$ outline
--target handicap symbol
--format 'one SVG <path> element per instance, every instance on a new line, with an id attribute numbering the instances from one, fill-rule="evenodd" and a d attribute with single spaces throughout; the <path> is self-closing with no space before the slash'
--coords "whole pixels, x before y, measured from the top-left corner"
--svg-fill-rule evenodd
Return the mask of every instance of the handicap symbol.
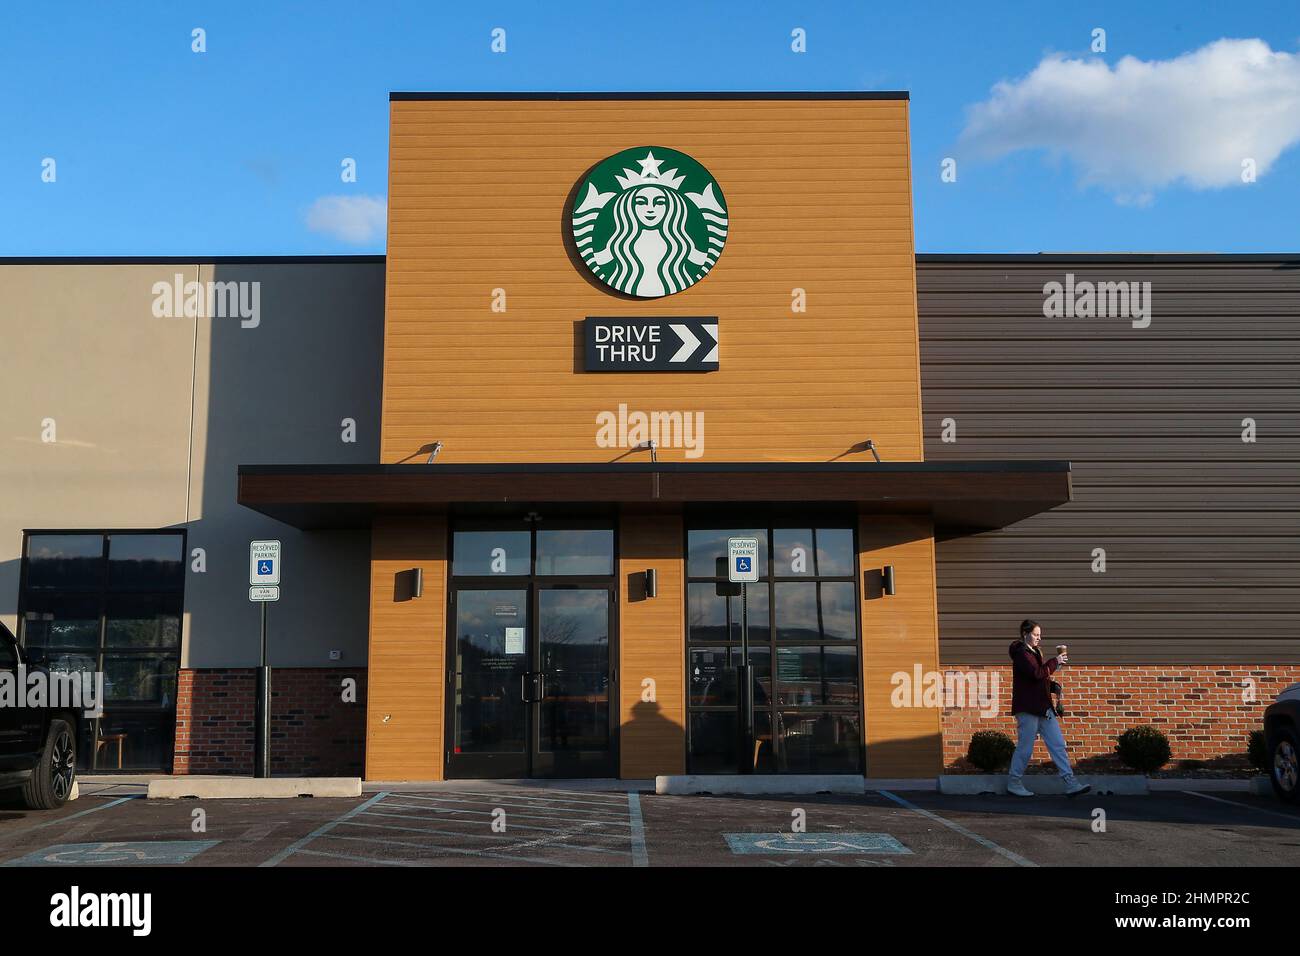
<path id="1" fill-rule="evenodd" d="M 795 835 L 789 834 L 778 840 L 774 839 L 756 840 L 754 845 L 760 848 L 784 852 L 807 853 L 816 853 L 854 851 L 871 851 L 874 847 L 843 840 L 820 838 L 810 835 L 800 835 L 801 839 L 790 839 Z"/>
<path id="2" fill-rule="evenodd" d="M 747 557 L 736 557 L 736 570 L 739 572 L 749 572 L 751 569 L 751 558 Z"/>
<path id="3" fill-rule="evenodd" d="M 100 864 L 148 861 L 149 856 L 148 852 L 140 849 L 129 849 L 128 844 L 108 842 L 92 847 L 83 845 L 59 852 L 51 853 L 45 856 L 45 862 L 56 864 L 78 864 L 83 865 L 93 863 Z"/>
<path id="4" fill-rule="evenodd" d="M 258 575 L 268 575 L 272 574 L 272 570 L 273 562 L 270 560 L 261 560 L 258 565 Z"/>

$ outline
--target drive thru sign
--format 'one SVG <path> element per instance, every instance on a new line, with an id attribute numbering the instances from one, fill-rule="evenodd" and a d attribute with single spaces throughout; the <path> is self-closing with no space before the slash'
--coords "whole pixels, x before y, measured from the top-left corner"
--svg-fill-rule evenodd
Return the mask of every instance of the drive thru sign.
<path id="1" fill-rule="evenodd" d="M 729 537 L 728 542 L 728 575 L 730 583 L 758 583 L 758 539 L 754 537 Z"/>

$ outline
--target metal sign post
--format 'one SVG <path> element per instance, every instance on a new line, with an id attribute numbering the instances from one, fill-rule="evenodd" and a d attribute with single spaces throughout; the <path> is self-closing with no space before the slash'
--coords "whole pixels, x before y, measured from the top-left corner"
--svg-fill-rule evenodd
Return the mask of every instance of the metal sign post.
<path id="1" fill-rule="evenodd" d="M 261 604 L 260 619 L 260 644 L 255 723 L 254 775 L 259 778 L 270 777 L 270 737 L 271 679 L 267 650 L 267 603 L 278 601 L 281 566 L 281 543 L 276 541 L 250 541 L 250 580 L 249 600 Z"/>
<path id="2" fill-rule="evenodd" d="M 741 584 L 741 663 L 738 669 L 738 686 L 737 703 L 740 710 L 740 729 L 742 761 L 742 772 L 753 773 L 754 766 L 753 684 L 748 641 L 747 584 L 758 582 L 758 539 L 753 537 L 730 537 L 728 541 L 728 581 Z"/>

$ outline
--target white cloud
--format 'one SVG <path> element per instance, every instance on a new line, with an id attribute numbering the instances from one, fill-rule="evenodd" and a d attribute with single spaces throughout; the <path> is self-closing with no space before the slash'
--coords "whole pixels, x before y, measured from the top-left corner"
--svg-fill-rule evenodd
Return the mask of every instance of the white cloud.
<path id="1" fill-rule="evenodd" d="M 995 84 L 989 99 L 970 108 L 960 142 L 978 157 L 993 158 L 1026 149 L 1043 149 L 1053 156 L 1069 158 L 1080 170 L 1082 184 L 1102 186 L 1119 201 L 1139 205 L 1149 204 L 1154 190 L 1179 183 L 1202 189 L 1242 184 L 1243 160 L 1253 159 L 1258 177 L 1264 175 L 1280 154 L 1300 140 L 1300 55 L 1274 51 L 1260 39 L 1222 39 L 1169 60 L 1145 61 L 1126 56 L 1112 68 L 1101 59 L 1070 59 L 1058 55 L 1046 57 L 1026 78 Z"/>
<path id="2" fill-rule="evenodd" d="M 359 196 L 333 195 L 318 198 L 306 212 L 306 225 L 311 231 L 323 233 L 341 241 L 354 244 L 364 244 L 384 236 L 386 224 L 386 202 L 383 196 Z"/>

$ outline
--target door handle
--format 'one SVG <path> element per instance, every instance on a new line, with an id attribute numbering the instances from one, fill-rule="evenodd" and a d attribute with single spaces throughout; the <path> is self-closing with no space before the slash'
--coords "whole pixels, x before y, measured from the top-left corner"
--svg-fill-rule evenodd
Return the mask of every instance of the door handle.
<path id="1" fill-rule="evenodd" d="M 521 673 L 520 678 L 520 692 L 521 702 L 530 702 L 530 699 L 527 694 L 525 688 L 528 677 L 528 673 Z"/>
<path id="2" fill-rule="evenodd" d="M 538 672 L 537 676 L 538 686 L 538 702 L 542 701 L 547 697 L 546 686 L 546 677 L 545 672 Z"/>

